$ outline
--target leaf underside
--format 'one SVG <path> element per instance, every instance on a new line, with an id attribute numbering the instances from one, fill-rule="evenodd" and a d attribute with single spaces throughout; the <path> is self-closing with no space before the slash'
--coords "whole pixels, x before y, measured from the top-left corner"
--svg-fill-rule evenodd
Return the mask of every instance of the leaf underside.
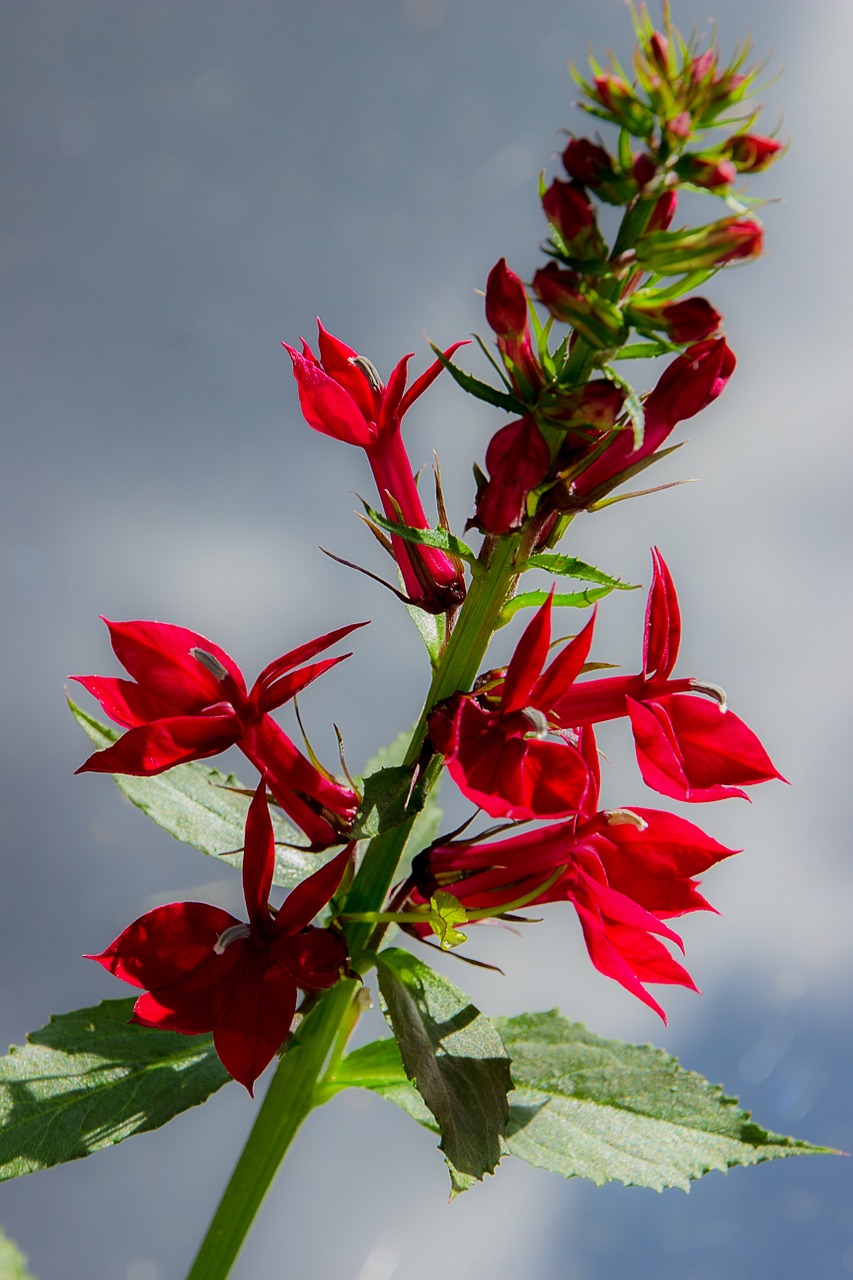
<path id="1" fill-rule="evenodd" d="M 686 1070 L 661 1049 L 604 1039 L 553 1012 L 492 1019 L 511 1059 L 515 1090 L 509 1095 L 510 1113 L 504 1145 L 507 1152 L 535 1166 L 571 1177 L 583 1177 L 599 1185 L 614 1181 L 658 1190 L 674 1187 L 687 1191 L 691 1182 L 709 1172 L 795 1155 L 827 1153 L 827 1149 L 769 1132 L 751 1121 L 750 1114 L 702 1076 Z M 436 1123 L 417 1091 L 407 1080 L 393 1039 L 364 1046 L 344 1059 L 336 1074 L 337 1085 L 365 1087 L 391 1100 L 428 1128 L 437 1131 Z"/>

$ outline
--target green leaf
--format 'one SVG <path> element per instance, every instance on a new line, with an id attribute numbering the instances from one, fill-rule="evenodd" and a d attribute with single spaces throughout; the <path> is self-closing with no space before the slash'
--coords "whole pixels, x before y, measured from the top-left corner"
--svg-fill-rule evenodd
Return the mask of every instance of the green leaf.
<path id="1" fill-rule="evenodd" d="M 405 1069 L 438 1124 L 441 1135 L 440 1148 L 446 1157 L 454 1193 L 460 1192 L 495 1169 L 502 1156 L 502 1139 L 508 1118 L 507 1093 L 512 1087 L 509 1060 L 495 1028 L 456 987 L 408 952 L 388 947 L 378 955 L 378 972 L 383 1011 L 394 1032 Z"/>
<path id="2" fill-rule="evenodd" d="M 362 499 L 364 507 L 371 521 L 387 532 L 406 541 L 440 550 L 469 562 L 477 562 L 478 558 L 472 549 L 446 529 L 439 527 L 435 529 L 421 529 L 390 520 L 378 512 Z"/>
<path id="3" fill-rule="evenodd" d="M 438 835 L 443 815 L 438 799 L 441 776 L 426 797 L 418 790 L 416 804 L 417 816 L 405 845 L 399 867 L 399 879 L 408 874 L 412 858 L 422 849 L 426 848 Z M 384 771 L 400 770 L 414 733 L 414 724 L 411 729 L 401 733 L 389 744 L 378 751 L 366 764 L 363 779 L 363 784 L 367 795 L 368 779 Z M 406 768 L 406 791 L 411 783 L 411 772 Z M 398 772 L 398 797 L 403 785 L 399 782 L 403 775 Z M 356 821 L 361 821 L 363 804 Z"/>
<path id="4" fill-rule="evenodd" d="M 618 361 L 658 357 L 666 354 L 683 352 L 684 347 L 673 344 L 660 340 L 627 345 L 612 357 L 613 361 Z"/>
<path id="5" fill-rule="evenodd" d="M 160 775 L 147 777 L 112 774 L 117 787 L 132 803 L 172 836 L 231 867 L 241 867 L 246 816 L 251 794 L 239 794 L 248 790 L 233 774 L 225 774 L 212 767 L 193 763 L 177 766 Z M 277 848 L 273 884 L 290 890 L 319 868 L 327 858 L 290 848 Z M 99 750 L 109 746 L 121 736 L 120 732 L 93 719 L 69 698 L 68 703 L 73 717 Z M 278 815 L 273 806 L 271 813 L 276 842 L 286 845 L 305 843 L 301 833 Z"/>
<path id="6" fill-rule="evenodd" d="M 467 936 L 454 926 L 467 923 L 468 915 L 457 898 L 452 893 L 438 888 L 430 900 L 429 924 L 439 941 L 442 950 L 451 950 L 467 941 Z"/>
<path id="7" fill-rule="evenodd" d="M 0 1280 L 35 1280 L 27 1268 L 27 1260 L 12 1240 L 11 1241 L 0 1228 Z"/>
<path id="8" fill-rule="evenodd" d="M 609 589 L 633 590 L 638 588 L 639 584 L 631 584 L 613 578 L 599 569 L 573 557 L 559 554 L 542 553 L 531 556 L 525 564 L 524 568 L 540 568 L 553 575 L 564 576 L 579 580 L 601 584 Z"/>
<path id="9" fill-rule="evenodd" d="M 412 813 L 419 812 L 423 805 L 423 797 L 416 788 L 412 788 L 412 769 L 401 765 L 381 768 L 366 777 L 363 784 L 363 798 L 356 817 L 352 833 L 355 839 L 370 839 L 403 823 Z"/>
<path id="10" fill-rule="evenodd" d="M 717 1086 L 683 1067 L 661 1049 L 603 1039 L 552 1011 L 493 1020 L 511 1059 L 515 1089 L 510 1095 L 510 1116 L 505 1143 L 507 1151 L 533 1165 L 571 1177 L 584 1177 L 599 1185 L 613 1181 L 660 1190 L 671 1186 L 688 1191 L 690 1182 L 707 1173 L 797 1155 L 834 1153 L 828 1149 L 766 1131 Z M 436 1128 L 417 1093 L 407 1082 L 392 1041 L 368 1045 L 345 1058 L 336 1071 L 335 1087 L 360 1086 L 387 1097 L 428 1128 Z"/>
<path id="11" fill-rule="evenodd" d="M 607 586 L 590 587 L 580 592 L 564 594 L 556 593 L 551 598 L 550 592 L 542 590 L 520 593 L 506 602 L 501 611 L 498 625 L 505 625 L 522 609 L 530 607 L 541 607 L 550 597 L 555 607 L 569 607 L 586 608 L 610 593 L 613 587 Z"/>
<path id="12" fill-rule="evenodd" d="M 521 415 L 527 411 L 523 402 L 513 395 L 498 390 L 460 369 L 449 360 L 440 349 L 430 343 L 436 356 L 460 387 L 469 394 L 495 407 L 501 408 L 515 415 Z"/>
<path id="13" fill-rule="evenodd" d="M 187 1036 L 128 1024 L 135 1000 L 123 998 L 51 1018 L 47 1026 L 28 1036 L 26 1046 L 13 1048 L 0 1062 L 0 1181 L 89 1155 L 139 1132 L 158 1128 L 178 1114 L 198 1104 L 231 1079 L 214 1052 L 211 1035 Z"/>

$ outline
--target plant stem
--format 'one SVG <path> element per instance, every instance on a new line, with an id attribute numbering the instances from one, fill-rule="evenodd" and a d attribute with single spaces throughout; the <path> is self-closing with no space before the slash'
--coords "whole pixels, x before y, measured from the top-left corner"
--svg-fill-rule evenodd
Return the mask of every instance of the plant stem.
<path id="1" fill-rule="evenodd" d="M 314 1090 L 340 1028 L 351 1016 L 351 1007 L 359 989 L 356 980 L 344 980 L 325 992 L 307 1016 L 290 1043 L 275 1072 L 250 1134 L 186 1280 L 225 1280 L 283 1159 L 301 1124 L 312 1108 Z"/>

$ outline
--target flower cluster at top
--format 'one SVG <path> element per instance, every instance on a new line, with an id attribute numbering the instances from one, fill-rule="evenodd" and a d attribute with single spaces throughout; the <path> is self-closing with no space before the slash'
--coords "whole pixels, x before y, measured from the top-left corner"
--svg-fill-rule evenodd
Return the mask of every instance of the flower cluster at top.
<path id="1" fill-rule="evenodd" d="M 248 923 L 204 903 L 172 903 L 141 916 L 94 960 L 143 991 L 134 1020 L 190 1034 L 209 1030 L 226 1069 L 249 1088 L 289 1035 L 300 989 L 311 995 L 370 965 L 390 919 L 421 939 L 435 931 L 445 947 L 463 942 L 459 924 L 509 916 L 524 905 L 566 901 L 576 910 L 593 964 L 662 1015 L 648 983 L 694 984 L 663 942 L 682 944 L 667 920 L 707 906 L 695 878 L 731 852 L 682 816 L 643 806 L 603 808 L 595 724 L 627 719 L 645 785 L 672 800 L 691 803 L 745 795 L 743 788 L 780 776 L 755 734 L 729 709 L 718 686 L 674 673 L 681 639 L 680 609 L 668 565 L 655 549 L 640 668 L 632 675 L 596 674 L 605 663 L 589 663 L 595 616 L 548 662 L 554 609 L 591 603 L 622 583 L 570 557 L 550 554 L 578 513 L 606 507 L 611 491 L 671 451 L 670 435 L 721 395 L 736 366 L 717 309 L 694 291 L 722 267 L 760 254 L 763 228 L 732 189 L 740 176 L 766 168 L 782 144 L 752 131 L 754 116 L 731 118 L 755 83 L 741 51 L 725 66 L 716 50 L 685 41 L 669 24 L 659 33 L 640 9 L 633 81 L 615 62 L 580 81 L 586 111 L 619 129 L 613 150 L 597 137 L 570 137 L 562 155 L 563 174 L 539 189 L 549 237 L 529 286 L 500 258 L 485 288 L 485 317 L 495 336 L 499 389 L 458 368 L 453 343 L 408 387 L 408 354 L 384 383 L 371 361 L 320 326 L 317 348 L 288 346 L 302 413 L 310 428 L 364 450 L 382 510 L 367 507 L 367 524 L 397 566 L 399 590 L 427 643 L 433 678 L 403 766 L 405 804 L 445 768 L 464 796 L 504 826 L 482 836 L 444 838 L 417 852 L 410 875 L 395 889 L 387 863 L 388 839 L 401 857 L 415 813 L 387 821 L 384 851 L 370 844 L 355 872 L 360 794 L 299 749 L 271 715 L 342 658 L 317 657 L 363 623 L 347 625 L 293 649 L 267 666 L 250 689 L 229 654 L 192 630 L 157 622 L 107 623 L 116 656 L 132 678 L 75 676 L 126 733 L 87 760 L 81 770 L 151 776 L 237 745 L 260 775 L 246 820 L 242 876 Z M 404 416 L 445 368 L 463 390 L 512 416 L 487 444 L 467 526 L 485 535 L 477 553 L 451 532 L 436 468 L 437 523 L 431 526 L 402 436 Z M 312 852 L 340 849 L 275 910 L 269 902 L 275 856 L 270 801 L 296 823 Z M 482 669 L 492 634 L 526 604 L 538 606 L 505 669 Z M 722 196 L 728 214 L 696 227 L 676 227 L 680 192 Z M 519 592 L 519 580 L 531 567 L 593 584 L 579 593 Z M 616 368 L 620 359 L 666 358 L 651 391 L 640 396 Z M 623 210 L 611 245 L 602 229 L 602 205 Z M 352 942 L 364 922 L 375 926 L 368 944 Z M 328 907 L 326 927 L 312 923 Z"/>

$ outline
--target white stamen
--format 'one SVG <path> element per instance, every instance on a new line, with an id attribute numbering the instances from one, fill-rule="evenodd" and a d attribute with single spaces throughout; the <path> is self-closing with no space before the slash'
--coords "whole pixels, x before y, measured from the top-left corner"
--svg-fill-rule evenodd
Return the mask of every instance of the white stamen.
<path id="1" fill-rule="evenodd" d="M 524 736 L 540 739 L 545 738 L 548 734 L 550 730 L 547 718 L 541 710 L 530 706 L 522 709 L 521 713 L 532 726 L 530 733 Z"/>
<path id="2" fill-rule="evenodd" d="M 708 682 L 691 679 L 691 687 L 699 691 L 707 694 L 719 703 L 721 711 L 725 712 L 727 709 L 727 700 L 725 691 L 718 685 Z"/>
<path id="3" fill-rule="evenodd" d="M 219 937 L 213 948 L 217 955 L 223 954 L 227 947 L 236 940 L 250 936 L 251 931 L 248 925 L 240 923 L 229 927 Z"/>
<path id="4" fill-rule="evenodd" d="M 605 811 L 605 817 L 608 825 L 630 825 L 641 831 L 648 827 L 648 823 L 637 814 L 630 810 L 626 809 L 617 809 Z"/>
<path id="5" fill-rule="evenodd" d="M 194 647 L 189 650 L 191 656 L 210 672 L 218 681 L 224 680 L 229 674 L 228 670 L 223 665 L 214 655 L 199 647 Z"/>
<path id="6" fill-rule="evenodd" d="M 368 357 L 361 355 L 350 357 L 349 362 L 360 370 L 364 375 L 374 392 L 381 393 L 384 389 L 383 384 L 375 367 Z"/>

